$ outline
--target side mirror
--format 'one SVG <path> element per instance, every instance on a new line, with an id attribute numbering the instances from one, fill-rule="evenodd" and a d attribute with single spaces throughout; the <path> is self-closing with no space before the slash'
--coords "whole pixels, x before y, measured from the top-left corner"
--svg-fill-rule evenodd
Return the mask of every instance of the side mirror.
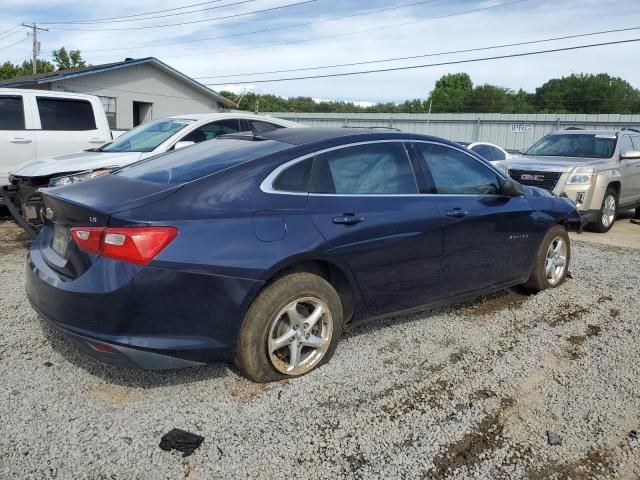
<path id="1" fill-rule="evenodd" d="M 524 196 L 524 192 L 520 183 L 510 179 L 506 179 L 501 182 L 501 189 L 500 193 L 505 196 L 512 197 L 519 197 Z"/>
<path id="2" fill-rule="evenodd" d="M 640 159 L 640 151 L 632 150 L 622 153 L 620 158 L 623 159 Z"/>
<path id="3" fill-rule="evenodd" d="M 195 142 L 191 141 L 180 141 L 176 143 L 174 147 L 174 150 L 178 150 L 183 148 L 188 147 L 195 144 Z"/>

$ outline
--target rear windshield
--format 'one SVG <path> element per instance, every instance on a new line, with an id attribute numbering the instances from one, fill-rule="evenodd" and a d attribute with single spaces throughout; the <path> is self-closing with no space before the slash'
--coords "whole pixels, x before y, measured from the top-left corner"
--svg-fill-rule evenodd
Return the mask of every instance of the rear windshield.
<path id="1" fill-rule="evenodd" d="M 149 158 L 120 169 L 116 174 L 130 178 L 165 184 L 178 184 L 193 181 L 231 166 L 262 157 L 289 147 L 291 145 L 271 140 L 261 141 L 220 138 Z"/>
<path id="2" fill-rule="evenodd" d="M 547 135 L 533 145 L 526 153 L 526 155 L 551 156 L 577 157 L 592 158 L 610 158 L 614 153 L 616 146 L 616 135 L 578 134 L 556 134 L 554 135 Z"/>

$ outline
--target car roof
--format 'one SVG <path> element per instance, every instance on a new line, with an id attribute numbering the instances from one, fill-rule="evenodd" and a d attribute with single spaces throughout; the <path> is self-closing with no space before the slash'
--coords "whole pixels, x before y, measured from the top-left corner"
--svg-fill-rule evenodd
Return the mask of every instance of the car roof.
<path id="1" fill-rule="evenodd" d="M 199 120 L 215 120 L 229 118 L 243 118 L 257 120 L 273 121 L 273 120 L 285 123 L 296 123 L 270 116 L 255 114 L 248 112 L 235 111 L 233 112 L 223 112 L 201 113 L 174 115 L 169 116 L 165 118 Z"/>
<path id="2" fill-rule="evenodd" d="M 292 145 L 301 145 L 326 141 L 342 139 L 349 142 L 353 142 L 392 139 L 421 140 L 426 140 L 435 141 L 452 145 L 456 145 L 455 143 L 441 138 L 392 130 L 373 128 L 369 129 L 361 128 L 319 128 L 312 127 L 301 129 L 281 129 L 260 133 L 260 138 L 278 141 Z"/>
<path id="3" fill-rule="evenodd" d="M 622 133 L 628 133 L 626 134 L 636 135 L 640 134 L 638 131 L 629 129 L 613 130 L 581 129 L 573 128 L 575 129 L 558 130 L 551 133 L 551 135 L 565 134 L 570 135 L 577 135 L 581 134 L 594 135 L 600 135 L 615 136 Z"/>
<path id="4" fill-rule="evenodd" d="M 71 92 L 55 91 L 51 90 L 31 89 L 9 88 L 0 87 L 0 94 L 6 95 L 17 94 L 32 94 L 42 96 L 64 97 L 71 98 L 94 99 L 99 99 L 96 95 L 81 93 Z"/>

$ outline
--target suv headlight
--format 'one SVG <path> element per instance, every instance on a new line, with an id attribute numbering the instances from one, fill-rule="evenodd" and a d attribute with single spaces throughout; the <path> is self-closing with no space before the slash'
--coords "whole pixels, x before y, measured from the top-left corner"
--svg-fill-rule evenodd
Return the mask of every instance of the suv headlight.
<path id="1" fill-rule="evenodd" d="M 596 172 L 594 168 L 590 167 L 577 167 L 572 170 L 570 175 L 567 181 L 567 185 L 588 185 L 592 183 L 595 177 Z"/>
<path id="2" fill-rule="evenodd" d="M 114 168 L 106 168 L 104 169 L 92 170 L 53 178 L 50 180 L 48 186 L 51 187 L 56 187 L 63 186 L 91 179 L 102 175 L 109 174 Z"/>

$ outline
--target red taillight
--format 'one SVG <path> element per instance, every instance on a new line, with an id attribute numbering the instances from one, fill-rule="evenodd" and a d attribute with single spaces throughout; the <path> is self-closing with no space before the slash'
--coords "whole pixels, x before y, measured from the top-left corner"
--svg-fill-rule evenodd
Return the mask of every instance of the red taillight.
<path id="1" fill-rule="evenodd" d="M 177 236 L 178 231 L 175 227 L 151 226 L 147 227 L 75 227 L 71 229 L 72 236 L 79 248 L 89 252 L 135 264 L 146 265 Z"/>

